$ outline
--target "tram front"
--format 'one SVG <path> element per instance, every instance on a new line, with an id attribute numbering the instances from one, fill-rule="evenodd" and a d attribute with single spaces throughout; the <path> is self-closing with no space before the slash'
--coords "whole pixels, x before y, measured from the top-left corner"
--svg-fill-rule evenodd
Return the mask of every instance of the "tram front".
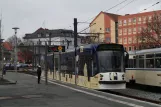
<path id="1" fill-rule="evenodd" d="M 99 44 L 96 50 L 97 60 L 97 69 L 99 77 L 99 89 L 124 89 L 126 88 L 125 73 L 125 68 L 126 62 L 128 58 L 127 57 L 129 56 L 125 56 L 124 52 L 124 47 L 122 45 L 116 44 Z"/>

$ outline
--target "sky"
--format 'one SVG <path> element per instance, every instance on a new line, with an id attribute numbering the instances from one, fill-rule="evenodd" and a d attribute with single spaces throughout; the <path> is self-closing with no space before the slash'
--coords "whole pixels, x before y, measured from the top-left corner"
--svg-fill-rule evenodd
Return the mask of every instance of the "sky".
<path id="1" fill-rule="evenodd" d="M 89 20 L 97 15 L 100 11 L 104 11 L 121 2 L 125 0 L 0 0 L 0 12 L 2 15 L 2 39 L 6 39 L 12 36 L 14 33 L 13 27 L 19 27 L 18 33 L 17 35 L 22 38 L 26 33 L 32 33 L 36 31 L 37 29 L 41 27 L 51 29 L 72 29 L 73 31 L 73 22 L 74 18 L 77 18 L 78 22 L 84 22 L 88 20 L 90 24 L 91 20 Z M 155 3 L 161 0 L 127 0 L 127 1 L 120 5 L 108 11 L 110 13 L 121 14 L 119 15 L 132 14 L 137 13 L 141 11 Z M 85 28 L 89 26 L 90 25 L 87 23 L 82 23 L 78 24 L 78 31 L 80 31 Z M 148 9 L 147 11 L 157 10 L 161 10 L 161 3 Z M 125 5 L 131 1 L 133 1 L 133 2 L 125 7 L 124 6 Z M 123 7 L 124 7 L 124 8 L 118 11 L 117 10 L 121 8 Z"/>

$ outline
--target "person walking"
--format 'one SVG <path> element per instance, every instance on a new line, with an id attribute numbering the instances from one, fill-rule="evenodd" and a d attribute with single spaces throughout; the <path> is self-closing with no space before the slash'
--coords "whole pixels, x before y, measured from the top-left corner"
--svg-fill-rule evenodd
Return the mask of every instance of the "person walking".
<path id="1" fill-rule="evenodd" d="M 6 73 L 6 65 L 4 63 L 3 68 L 3 75 L 7 74 Z"/>
<path id="2" fill-rule="evenodd" d="M 41 74 L 42 70 L 41 72 L 41 66 L 39 65 L 37 65 L 37 72 L 38 80 L 38 84 L 40 84 Z"/>

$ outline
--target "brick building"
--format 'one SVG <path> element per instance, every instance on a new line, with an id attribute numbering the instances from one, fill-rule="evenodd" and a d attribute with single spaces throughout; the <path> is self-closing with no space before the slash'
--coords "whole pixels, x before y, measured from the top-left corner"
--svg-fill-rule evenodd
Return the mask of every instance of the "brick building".
<path id="1" fill-rule="evenodd" d="M 98 14 L 94 20 L 92 21 L 91 26 L 93 22 L 94 23 L 97 23 L 91 27 L 91 32 L 98 33 L 106 33 L 108 30 L 108 34 L 103 35 L 101 39 L 104 39 L 105 42 L 107 39 L 107 37 L 110 38 L 110 42 L 115 43 L 123 44 L 127 51 L 129 51 L 137 49 L 138 42 L 137 39 L 138 34 L 141 32 L 142 28 L 145 28 L 146 26 L 146 22 L 148 21 L 149 23 L 152 19 L 152 17 L 156 12 L 159 15 L 161 15 L 161 10 L 157 10 L 159 11 L 154 11 L 141 13 L 135 14 L 127 14 L 123 16 L 119 15 L 116 15 L 109 13 L 102 12 Z M 97 29 L 101 27 L 101 25 L 104 31 L 103 32 L 101 31 L 95 30 L 95 31 L 92 29 Z M 104 15 L 102 19 L 100 18 L 102 13 Z M 101 19 L 102 21 L 100 21 Z M 100 24 L 97 24 L 98 23 Z"/>

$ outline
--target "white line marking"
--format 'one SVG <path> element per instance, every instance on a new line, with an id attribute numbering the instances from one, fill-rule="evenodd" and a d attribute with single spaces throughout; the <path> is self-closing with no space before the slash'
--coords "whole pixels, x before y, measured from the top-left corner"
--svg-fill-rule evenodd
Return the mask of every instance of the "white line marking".
<path id="1" fill-rule="evenodd" d="M 49 82 L 54 84 L 57 85 L 70 89 L 75 91 L 83 93 L 89 95 L 101 98 L 114 102 L 126 105 L 133 107 L 145 107 L 143 106 L 138 105 L 131 103 L 130 103 L 123 101 L 118 100 L 110 98 L 108 98 L 105 96 L 100 95 L 93 93 L 81 90 L 77 89 L 64 85 L 58 83 L 52 82 L 54 81 L 49 80 Z M 46 79 L 41 79 L 44 80 Z"/>
<path id="2" fill-rule="evenodd" d="M 101 92 L 102 91 L 90 90 L 95 92 L 99 93 L 97 92 L 102 93 L 108 95 L 114 96 L 120 98 L 122 98 L 134 101 L 147 104 L 154 106 L 156 106 L 161 107 L 161 105 L 160 105 L 153 103 L 139 100 L 127 97 L 115 95 L 113 94 Z M 54 82 L 53 83 L 61 86 L 63 84 L 59 84 Z M 51 80 L 49 79 L 50 82 L 55 81 L 57 80 Z M 80 88 L 87 89 L 89 88 L 80 87 Z M 136 107 L 144 107 L 142 106 L 133 106 Z M 32 76 L 36 78 L 38 77 L 34 76 Z M 63 88 L 65 86 L 64 84 Z M 131 104 L 134 105 L 136 104 Z M 41 77 L 43 78 L 45 77 Z M 61 80 L 60 82 L 62 82 Z M 71 88 L 70 86 L 69 88 Z M 74 87 L 73 89 L 75 89 Z M 43 80 L 44 80 L 45 79 L 43 79 Z M 67 87 L 68 87 L 68 86 L 67 85 Z"/>

